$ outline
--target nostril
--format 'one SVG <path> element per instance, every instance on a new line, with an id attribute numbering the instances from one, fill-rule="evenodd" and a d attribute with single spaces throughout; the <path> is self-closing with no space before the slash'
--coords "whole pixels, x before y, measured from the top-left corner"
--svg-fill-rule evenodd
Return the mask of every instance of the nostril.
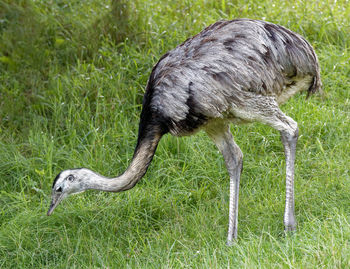
<path id="1" fill-rule="evenodd" d="M 60 187 L 56 189 L 56 192 L 62 192 L 62 187 Z"/>

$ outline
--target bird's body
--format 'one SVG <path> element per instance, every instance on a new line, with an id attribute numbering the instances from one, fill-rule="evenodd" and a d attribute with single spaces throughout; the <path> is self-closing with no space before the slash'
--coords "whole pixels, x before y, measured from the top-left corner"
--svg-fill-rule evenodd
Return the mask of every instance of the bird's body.
<path id="1" fill-rule="evenodd" d="M 212 25 L 164 55 L 154 68 L 148 84 L 144 102 L 150 106 L 150 110 L 161 119 L 173 135 L 185 135 L 194 131 L 214 119 L 227 119 L 236 123 L 256 120 L 252 114 L 257 101 L 269 100 L 281 103 L 295 93 L 295 84 L 302 84 L 307 90 L 314 91 L 319 82 L 317 59 L 311 46 L 300 36 L 283 27 L 266 22 L 243 19 L 231 21 L 220 21 Z M 296 87 L 300 91 L 304 87 Z"/>
<path id="2" fill-rule="evenodd" d="M 57 194 L 57 189 L 63 186 L 66 178 L 71 175 L 80 180 L 76 180 L 74 191 L 66 191 L 69 195 L 77 190 L 96 189 L 107 191 L 123 191 L 132 188 L 145 174 L 152 159 L 158 143 L 164 134 L 170 133 L 176 136 L 189 135 L 201 129 L 206 131 L 223 154 L 230 177 L 230 215 L 228 239 L 229 244 L 237 234 L 237 223 L 239 180 L 242 167 L 242 153 L 234 141 L 228 127 L 231 122 L 237 124 L 256 121 L 264 123 L 280 131 L 285 151 L 287 172 L 286 205 L 284 220 L 286 230 L 294 230 L 296 224 L 294 214 L 294 191 L 293 187 L 295 150 L 298 132 L 297 123 L 283 113 L 277 106 L 299 91 L 307 91 L 308 95 L 318 90 L 321 84 L 317 57 L 309 43 L 299 35 L 283 27 L 268 22 L 245 19 L 228 21 L 220 21 L 211 25 L 198 34 L 164 55 L 153 68 L 146 88 L 140 120 L 138 139 L 133 159 L 127 170 L 121 176 L 111 179 L 105 178 L 87 169 L 67 170 L 58 175 L 53 185 L 53 201 L 49 214 L 64 196 Z M 54 191 L 59 198 L 54 198 Z"/>

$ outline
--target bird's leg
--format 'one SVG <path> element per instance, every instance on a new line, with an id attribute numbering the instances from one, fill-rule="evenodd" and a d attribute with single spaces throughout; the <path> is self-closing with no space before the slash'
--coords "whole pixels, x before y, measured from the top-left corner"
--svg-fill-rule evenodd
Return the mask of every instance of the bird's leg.
<path id="1" fill-rule="evenodd" d="M 296 146 L 298 138 L 298 130 L 297 123 L 291 118 L 287 116 L 281 111 L 276 107 L 270 117 L 266 117 L 265 123 L 280 131 L 282 141 L 284 148 L 286 164 L 286 196 L 284 217 L 284 221 L 285 231 L 294 231 L 296 228 L 296 220 L 294 210 L 294 169 L 296 150 Z"/>
<path id="2" fill-rule="evenodd" d="M 281 138 L 284 148 L 286 164 L 286 196 L 284 217 L 284 221 L 285 231 L 292 231 L 296 230 L 296 220 L 294 210 L 294 168 L 296 151 L 296 147 L 298 136 L 298 130 L 297 123 L 292 119 L 288 116 L 284 115 L 282 111 L 275 109 L 274 114 L 269 117 L 263 122 L 268 124 L 277 130 L 280 130 Z"/>
<path id="3" fill-rule="evenodd" d="M 208 134 L 214 142 L 223 156 L 225 161 L 226 165 L 230 178 L 230 189 L 229 212 L 229 223 L 227 241 L 227 245 L 233 245 L 233 239 L 237 238 L 238 212 L 239 186 L 240 179 L 243 163 L 243 156 L 242 152 L 238 146 L 234 141 L 233 137 L 229 130 L 228 126 L 225 126 L 219 133 L 217 129 L 214 131 L 207 131 Z"/>
<path id="4" fill-rule="evenodd" d="M 285 154 L 286 166 L 286 195 L 284 221 L 285 231 L 294 231 L 296 228 L 296 220 L 294 210 L 294 167 L 296 151 L 296 147 L 298 136 L 298 127 L 296 122 L 291 118 L 287 116 L 280 110 L 276 101 L 267 97 L 259 98 L 249 102 L 254 104 L 247 113 L 251 119 L 259 121 L 272 127 L 280 132 Z"/>
<path id="5" fill-rule="evenodd" d="M 294 231 L 296 228 L 296 220 L 294 210 L 294 167 L 295 159 L 296 147 L 298 136 L 298 127 L 294 131 L 294 135 L 281 130 L 281 139 L 284 146 L 285 155 L 286 163 L 286 197 L 285 206 L 284 219 L 285 231 Z"/>

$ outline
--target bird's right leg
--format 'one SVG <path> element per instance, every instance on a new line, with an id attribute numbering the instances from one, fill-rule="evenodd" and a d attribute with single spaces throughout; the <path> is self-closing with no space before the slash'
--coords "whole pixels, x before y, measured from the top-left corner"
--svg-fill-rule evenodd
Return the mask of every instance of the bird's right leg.
<path id="1" fill-rule="evenodd" d="M 229 126 L 225 124 L 221 126 L 214 126 L 217 127 L 207 130 L 207 133 L 214 142 L 222 154 L 224 158 L 225 162 L 230 178 L 230 190 L 229 213 L 229 224 L 227 240 L 227 245 L 233 245 L 233 239 L 237 239 L 238 212 L 239 187 L 240 179 L 243 163 L 243 156 L 242 152 L 238 146 L 234 141 L 233 137 L 229 129 Z"/>
<path id="2" fill-rule="evenodd" d="M 286 166 L 286 190 L 285 209 L 284 216 L 283 220 L 286 232 L 291 231 L 295 231 L 297 225 L 295 216 L 294 187 L 294 170 L 295 162 L 296 148 L 298 137 L 298 128 L 297 124 L 294 120 L 287 116 L 280 110 L 275 110 L 274 114 L 265 122 L 280 132 L 282 142 L 284 147 Z"/>
<path id="3" fill-rule="evenodd" d="M 276 101 L 271 97 L 259 96 L 245 102 L 250 104 L 249 108 L 238 112 L 242 119 L 247 115 L 249 116 L 248 120 L 253 121 L 259 121 L 272 127 L 280 132 L 285 154 L 286 166 L 286 192 L 285 209 L 283 221 L 284 221 L 285 231 L 294 231 L 296 228 L 296 222 L 294 204 L 294 167 L 295 163 L 296 147 L 298 136 L 298 127 L 296 122 L 291 118 L 287 116 L 280 110 Z"/>

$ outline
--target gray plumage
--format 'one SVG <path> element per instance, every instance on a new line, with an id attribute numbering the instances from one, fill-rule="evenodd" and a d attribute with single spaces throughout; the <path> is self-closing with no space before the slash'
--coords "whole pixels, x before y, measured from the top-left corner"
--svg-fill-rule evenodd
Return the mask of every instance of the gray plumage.
<path id="1" fill-rule="evenodd" d="M 307 95 L 316 92 L 321 85 L 317 56 L 308 42 L 301 36 L 281 26 L 262 21 L 243 19 L 216 22 L 164 55 L 152 70 L 146 89 L 140 121 L 138 139 L 133 159 L 124 173 L 116 178 L 106 178 L 86 168 L 65 170 L 58 175 L 53 183 L 52 200 L 48 215 L 50 215 L 59 202 L 69 194 L 91 189 L 116 192 L 130 189 L 139 181 L 146 172 L 161 137 L 168 132 L 176 136 L 189 135 L 201 129 L 205 131 L 214 142 L 224 157 L 230 178 L 229 228 L 227 241 L 230 245 L 237 236 L 239 182 L 243 161 L 243 155 L 228 129 L 231 122 L 237 124 L 258 121 L 268 125 L 280 131 L 286 158 L 286 200 L 284 222 L 286 231 L 295 230 L 296 224 L 294 209 L 294 165 L 296 144 L 298 135 L 297 123 L 281 111 L 278 106 L 299 91 L 307 91 Z"/>
<path id="2" fill-rule="evenodd" d="M 312 48 L 304 38 L 283 27 L 261 21 L 242 19 L 232 21 L 220 21 L 210 26 L 165 55 L 158 63 L 153 72 L 152 86 L 154 91 L 151 107 L 156 113 L 168 118 L 171 123 L 169 127 L 171 133 L 175 135 L 182 135 L 187 133 L 188 126 L 183 126 L 182 121 L 193 114 L 194 119 L 221 119 L 229 117 L 235 117 L 240 120 L 255 120 L 235 114 L 235 108 L 240 111 L 246 107 L 250 110 L 256 97 L 273 97 L 279 103 L 285 101 L 285 93 L 300 80 L 309 76 L 312 81 L 308 91 L 313 92 L 320 86 L 319 69 L 316 56 Z"/>

